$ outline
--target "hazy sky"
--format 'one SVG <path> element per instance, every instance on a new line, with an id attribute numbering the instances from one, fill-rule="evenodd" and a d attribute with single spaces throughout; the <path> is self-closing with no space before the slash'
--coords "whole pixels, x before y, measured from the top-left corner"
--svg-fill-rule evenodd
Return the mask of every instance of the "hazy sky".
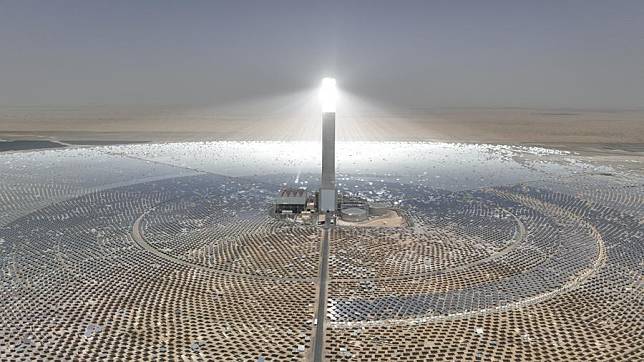
<path id="1" fill-rule="evenodd" d="M 343 88 L 366 99 L 406 107 L 540 106 L 553 107 L 636 108 L 644 107 L 644 1 L 597 0 L 573 1 L 336 1 L 55 1 L 0 0 L 0 101 L 1 105 L 119 103 L 223 104 L 246 99 L 294 92 L 315 86 L 323 75 L 334 74 Z"/>

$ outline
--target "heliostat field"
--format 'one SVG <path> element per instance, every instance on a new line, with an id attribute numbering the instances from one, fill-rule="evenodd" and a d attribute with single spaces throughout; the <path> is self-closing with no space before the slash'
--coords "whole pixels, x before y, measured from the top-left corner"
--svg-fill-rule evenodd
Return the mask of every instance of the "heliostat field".
<path id="1" fill-rule="evenodd" d="M 284 187 L 317 188 L 319 164 L 303 155 L 293 162 L 293 144 L 274 142 L 217 142 L 203 143 L 130 145 L 5 153 L 0 155 L 0 239 L 2 276 L 0 359 L 115 360 L 301 360 L 314 358 L 317 349 L 330 360 L 636 360 L 642 357 L 643 335 L 644 178 L 637 168 L 591 163 L 576 154 L 543 149 L 500 146 L 418 143 L 339 143 L 337 187 L 341 193 L 387 205 L 404 219 L 396 225 L 335 225 L 328 233 L 328 250 L 323 250 L 321 227 L 273 217 L 270 210 L 273 197 Z M 322 314 L 319 301 L 321 289 L 325 292 Z"/>

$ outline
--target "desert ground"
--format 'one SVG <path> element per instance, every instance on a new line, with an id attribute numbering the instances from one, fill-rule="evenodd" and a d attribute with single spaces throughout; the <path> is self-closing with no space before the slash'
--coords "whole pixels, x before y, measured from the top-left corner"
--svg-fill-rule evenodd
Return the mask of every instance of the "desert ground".
<path id="1" fill-rule="evenodd" d="M 641 151 L 644 143 L 644 110 L 563 110 L 509 108 L 497 109 L 472 109 L 412 110 L 407 111 L 338 115 L 337 135 L 340 140 L 397 141 L 432 141 L 507 144 L 533 144 L 585 148 L 590 150 Z M 0 139 L 39 139 L 46 138 L 77 141 L 168 141 L 205 139 L 210 140 L 314 140 L 318 138 L 315 121 L 291 116 L 226 115 L 206 110 L 181 106 L 87 106 L 59 107 L 0 107 Z"/>

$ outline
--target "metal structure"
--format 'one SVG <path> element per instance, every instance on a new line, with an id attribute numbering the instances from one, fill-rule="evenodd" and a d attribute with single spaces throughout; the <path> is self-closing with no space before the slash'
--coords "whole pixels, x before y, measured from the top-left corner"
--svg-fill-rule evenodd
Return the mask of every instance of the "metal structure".
<path id="1" fill-rule="evenodd" d="M 308 198 L 309 196 L 306 190 L 298 189 L 285 189 L 280 192 L 279 196 L 275 198 L 274 203 L 275 213 L 279 214 L 287 212 L 290 213 L 299 213 L 306 210 Z"/>

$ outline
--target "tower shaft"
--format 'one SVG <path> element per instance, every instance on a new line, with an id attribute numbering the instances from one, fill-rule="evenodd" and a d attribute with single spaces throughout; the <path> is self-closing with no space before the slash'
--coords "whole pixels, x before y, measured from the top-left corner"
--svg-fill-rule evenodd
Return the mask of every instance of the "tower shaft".
<path id="1" fill-rule="evenodd" d="M 335 170 L 335 112 L 323 112 L 322 137 L 322 169 L 320 195 L 320 205 L 319 210 L 322 212 L 330 211 L 334 212 L 336 208 Z"/>

